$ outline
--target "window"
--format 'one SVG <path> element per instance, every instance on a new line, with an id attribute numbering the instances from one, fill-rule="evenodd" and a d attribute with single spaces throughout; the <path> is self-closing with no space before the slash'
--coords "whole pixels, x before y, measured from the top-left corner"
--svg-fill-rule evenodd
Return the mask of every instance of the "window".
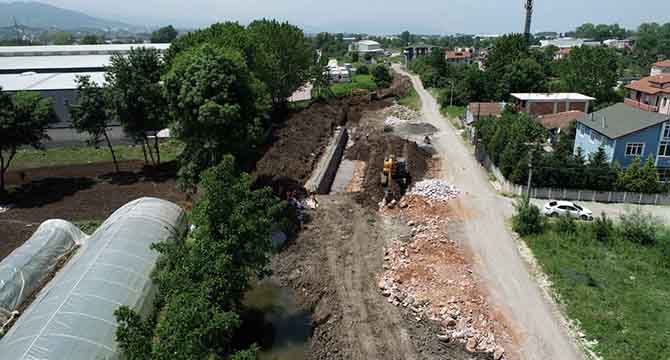
<path id="1" fill-rule="evenodd" d="M 599 143 L 602 142 L 602 136 L 597 132 L 592 130 L 591 133 L 591 141 L 595 143 Z"/>
<path id="2" fill-rule="evenodd" d="M 642 156 L 645 144 L 643 143 L 630 143 L 626 145 L 625 154 L 625 156 Z"/>
<path id="3" fill-rule="evenodd" d="M 663 136 L 662 141 L 670 141 L 670 124 L 666 123 L 664 126 L 663 132 Z"/>
<path id="4" fill-rule="evenodd" d="M 670 124 L 664 124 L 662 137 L 661 140 L 659 147 L 658 156 L 663 157 L 670 157 Z"/>

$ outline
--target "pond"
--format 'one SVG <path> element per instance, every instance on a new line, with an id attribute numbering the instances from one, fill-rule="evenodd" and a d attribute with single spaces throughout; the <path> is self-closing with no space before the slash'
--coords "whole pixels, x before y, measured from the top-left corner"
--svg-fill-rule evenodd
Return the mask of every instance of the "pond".
<path id="1" fill-rule="evenodd" d="M 250 338 L 261 347 L 261 352 L 258 357 L 262 360 L 301 360 L 306 359 L 309 343 L 312 333 L 312 317 L 310 313 L 301 309 L 298 305 L 294 290 L 283 286 L 274 278 L 269 278 L 260 282 L 245 295 L 244 304 L 248 310 L 244 317 L 245 331 Z"/>

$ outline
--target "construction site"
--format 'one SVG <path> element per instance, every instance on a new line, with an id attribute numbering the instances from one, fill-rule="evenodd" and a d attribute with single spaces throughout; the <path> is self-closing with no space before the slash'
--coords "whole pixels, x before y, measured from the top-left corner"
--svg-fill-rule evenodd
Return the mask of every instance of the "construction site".
<path id="1" fill-rule="evenodd" d="M 433 147 L 430 139 L 439 129 L 423 121 L 421 113 L 396 104 L 395 99 L 404 96 L 412 87 L 409 78 L 396 74 L 391 88 L 369 95 L 327 100 L 292 114 L 279 130 L 252 173 L 257 187 L 270 186 L 281 198 L 291 200 L 302 216 L 298 231 L 272 259 L 273 280 L 279 288 L 290 289 L 292 306 L 302 314 L 296 319 L 311 322 L 299 335 L 304 345 L 287 357 L 271 351 L 266 358 L 343 359 L 514 359 L 515 341 L 504 317 L 490 305 L 473 271 L 467 250 L 449 237 L 469 215 L 454 204 L 462 192 L 444 180 L 444 160 Z M 95 166 L 79 168 L 78 174 L 91 173 L 92 178 L 79 178 L 76 184 L 63 184 L 64 193 L 30 207 L 30 199 L 0 216 L 3 236 L 15 240 L 3 244 L 4 272 L 2 298 L 5 339 L 3 353 L 24 354 L 44 348 L 65 352 L 69 346 L 85 348 L 81 354 L 101 354 L 96 346 L 76 340 L 91 327 L 114 322 L 103 303 L 133 303 L 138 310 L 145 308 L 153 290 L 143 282 L 144 293 L 130 293 L 117 286 L 149 278 L 151 263 L 133 263 L 133 257 L 112 254 L 120 236 L 117 230 L 121 221 L 149 228 L 169 223 L 170 233 L 146 231 L 146 244 L 182 235 L 185 224 L 184 211 L 190 210 L 190 199 L 177 192 L 170 173 L 149 174 L 137 169 L 134 180 L 118 184 L 96 180 Z M 83 312 L 95 305 L 76 296 L 86 292 L 87 277 L 117 277 L 106 282 L 118 284 L 104 289 L 90 289 L 99 303 L 87 322 L 67 315 L 73 312 Z M 94 207 L 108 220 L 90 237 L 69 224 L 48 222 L 51 218 L 84 219 Z M 98 334 L 94 343 L 115 354 L 113 327 Z M 71 344 L 52 334 L 61 323 L 69 323 Z M 106 198 L 103 194 L 121 190 L 126 194 L 103 207 L 91 205 Z M 40 312 L 53 313 L 53 320 L 39 327 L 30 319 Z M 160 197 L 178 204 L 147 198 L 122 206 L 136 195 Z M 109 268 L 133 267 L 133 272 L 105 272 Z M 141 209 L 156 211 L 156 217 L 143 218 Z M 69 310 L 48 304 L 58 304 L 62 298 Z M 68 279 L 80 279 L 73 289 Z M 58 289 L 62 295 L 40 289 Z M 289 322 L 287 332 L 296 332 Z M 13 174 L 9 181 L 21 181 Z M 22 339 L 35 339 L 31 344 Z"/>

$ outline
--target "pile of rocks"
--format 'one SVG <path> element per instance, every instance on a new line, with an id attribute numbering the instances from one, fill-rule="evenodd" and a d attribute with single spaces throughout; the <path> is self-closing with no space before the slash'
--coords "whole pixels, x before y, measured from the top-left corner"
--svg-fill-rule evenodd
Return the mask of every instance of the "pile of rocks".
<path id="1" fill-rule="evenodd" d="M 394 117 L 400 119 L 404 121 L 410 121 L 418 119 L 422 115 L 416 111 L 401 105 L 396 104 L 383 110 L 383 114 L 390 117 Z"/>
<path id="2" fill-rule="evenodd" d="M 405 120 L 403 120 L 397 117 L 393 116 L 390 116 L 385 119 L 384 124 L 386 126 L 394 127 L 401 124 L 405 122 Z"/>
<path id="3" fill-rule="evenodd" d="M 410 190 L 409 195 L 421 196 L 436 201 L 448 201 L 454 199 L 460 195 L 460 190 L 446 181 L 442 180 L 430 179 L 432 180 L 425 180 L 414 184 Z"/>

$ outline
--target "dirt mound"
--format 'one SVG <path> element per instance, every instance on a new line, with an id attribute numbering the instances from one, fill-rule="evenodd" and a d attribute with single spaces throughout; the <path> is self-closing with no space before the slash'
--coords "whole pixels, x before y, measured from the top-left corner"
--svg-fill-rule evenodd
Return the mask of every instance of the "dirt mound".
<path id="1" fill-rule="evenodd" d="M 396 136 L 383 134 L 368 136 L 367 141 L 359 141 L 346 151 L 345 157 L 350 160 L 366 161 L 365 177 L 362 188 L 363 191 L 356 195 L 356 200 L 361 204 L 370 208 L 376 209 L 383 198 L 384 194 L 383 189 L 380 183 L 380 174 L 382 173 L 384 158 L 387 153 L 391 153 L 398 157 L 406 157 L 409 172 L 413 182 L 421 180 L 426 173 L 431 155 L 422 149 L 414 142 L 408 141 Z"/>

